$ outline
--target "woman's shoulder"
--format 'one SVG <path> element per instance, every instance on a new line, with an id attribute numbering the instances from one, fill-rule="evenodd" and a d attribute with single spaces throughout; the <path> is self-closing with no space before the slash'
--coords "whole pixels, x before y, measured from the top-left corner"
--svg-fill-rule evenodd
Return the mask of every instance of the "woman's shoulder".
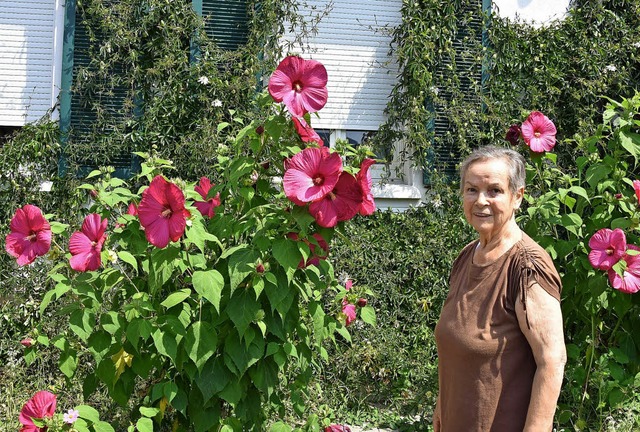
<path id="1" fill-rule="evenodd" d="M 523 276 L 523 280 L 530 281 L 536 281 L 547 291 L 558 298 L 562 288 L 561 278 L 557 270 L 549 253 L 529 236 L 523 232 L 523 238 L 517 245 L 512 254 L 513 259 L 512 264 L 512 269 L 519 272 Z"/>

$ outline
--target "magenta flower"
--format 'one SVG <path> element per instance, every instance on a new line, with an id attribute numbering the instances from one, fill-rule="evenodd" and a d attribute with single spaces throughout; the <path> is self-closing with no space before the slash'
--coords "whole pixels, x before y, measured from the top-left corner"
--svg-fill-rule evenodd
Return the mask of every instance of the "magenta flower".
<path id="1" fill-rule="evenodd" d="M 326 87 L 328 76 L 325 67 L 320 63 L 314 60 L 306 60 L 296 56 L 289 56 L 282 60 L 270 78 L 268 85 L 269 93 L 276 102 L 283 102 L 293 116 L 301 117 L 307 112 L 311 113 L 319 111 L 327 103 L 328 93 Z"/>
<path id="2" fill-rule="evenodd" d="M 38 432 L 45 431 L 47 428 L 39 428 L 34 424 L 33 419 L 42 419 L 46 417 L 53 417 L 56 407 L 56 395 L 53 394 L 47 391 L 38 391 L 23 407 L 20 412 L 19 419 L 20 423 L 23 425 L 20 432 Z"/>
<path id="3" fill-rule="evenodd" d="M 631 255 L 625 254 L 623 258 L 626 264 L 626 267 L 623 271 L 622 275 L 618 274 L 614 268 L 609 268 L 608 273 L 609 281 L 612 287 L 624 293 L 632 294 L 640 291 L 640 255 Z M 630 245 L 630 249 L 638 250 L 638 248 Z"/>
<path id="4" fill-rule="evenodd" d="M 23 266 L 32 263 L 36 257 L 45 255 L 50 249 L 52 235 L 50 225 L 38 207 L 28 204 L 17 210 L 10 223 L 10 233 L 6 236 L 5 243 L 5 249 L 9 254 L 17 259 L 17 264 Z"/>
<path id="5" fill-rule="evenodd" d="M 369 169 L 375 162 L 373 159 L 366 158 L 361 162 L 360 171 L 356 174 L 356 179 L 362 191 L 362 202 L 359 209 L 359 214 L 364 216 L 371 215 L 376 211 L 376 205 L 371 191 L 372 185 L 372 181 Z"/>
<path id="6" fill-rule="evenodd" d="M 351 173 L 342 172 L 334 188 L 322 198 L 317 201 L 312 202 L 309 208 L 309 212 L 320 226 L 329 228 L 334 226 L 340 221 L 345 221 L 354 217 L 359 211 L 363 201 L 362 190 L 355 177 Z"/>
<path id="7" fill-rule="evenodd" d="M 290 200 L 298 205 L 304 205 L 309 202 L 315 201 L 323 198 L 335 187 L 342 171 L 342 161 L 339 153 L 330 153 L 326 147 L 317 148 L 312 147 L 302 150 L 285 163 L 286 170 L 283 179 L 283 186 L 285 194 Z"/>
<path id="8" fill-rule="evenodd" d="M 533 152 L 540 153 L 547 151 L 551 151 L 555 145 L 556 141 L 556 135 L 557 131 L 553 122 L 542 113 L 538 111 L 533 111 L 523 123 L 521 129 L 522 136 L 525 142 Z"/>
<path id="9" fill-rule="evenodd" d="M 640 180 L 635 180 L 632 182 L 635 193 L 637 199 L 639 204 L 640 204 Z"/>
<path id="10" fill-rule="evenodd" d="M 213 218 L 215 214 L 215 208 L 221 205 L 220 195 L 218 192 L 214 197 L 207 199 L 208 194 L 210 190 L 213 185 L 208 178 L 203 176 L 200 180 L 198 185 L 195 186 L 194 190 L 199 193 L 201 197 L 206 201 L 202 202 L 197 200 L 194 204 L 198 210 L 204 217 Z"/>
<path id="11" fill-rule="evenodd" d="M 179 240 L 186 228 L 186 218 L 191 215 L 185 208 L 185 199 L 184 195 L 178 186 L 165 180 L 162 176 L 158 175 L 153 179 L 148 188 L 144 190 L 138 210 L 140 222 L 145 231 L 145 236 L 151 244 L 159 248 L 163 248 L 167 246 L 170 240 L 174 242 Z"/>
<path id="12" fill-rule="evenodd" d="M 71 254 L 70 263 L 72 269 L 80 272 L 97 270 L 101 264 L 101 252 L 103 244 L 106 239 L 105 231 L 108 223 L 108 219 L 102 219 L 100 215 L 94 213 L 86 216 L 83 223 L 81 230 L 73 233 L 69 241 L 69 250 Z"/>
<path id="13" fill-rule="evenodd" d="M 609 270 L 622 258 L 626 251 L 627 246 L 625 232 L 618 228 L 614 230 L 604 228 L 596 232 L 589 241 L 589 246 L 592 250 L 589 253 L 588 257 L 591 264 L 594 268 L 601 270 Z"/>
<path id="14" fill-rule="evenodd" d="M 354 321 L 356 320 L 356 307 L 354 304 L 350 304 L 346 298 L 344 298 L 342 302 L 342 312 L 345 316 L 345 325 L 348 326 Z"/>
<path id="15" fill-rule="evenodd" d="M 347 426 L 339 424 L 334 424 L 327 426 L 324 428 L 324 432 L 351 432 L 350 428 Z"/>
<path id="16" fill-rule="evenodd" d="M 126 214 L 136 216 L 138 215 L 138 208 L 134 201 L 128 205 L 128 206 Z"/>
<path id="17" fill-rule="evenodd" d="M 306 122 L 304 118 L 294 116 L 292 119 L 296 130 L 298 134 L 303 142 L 308 143 L 312 142 L 317 144 L 323 147 L 324 143 L 322 139 L 310 125 Z"/>
<path id="18" fill-rule="evenodd" d="M 505 139 L 514 146 L 516 146 L 521 136 L 521 129 L 519 125 L 518 124 L 515 124 L 511 125 L 506 134 Z"/>

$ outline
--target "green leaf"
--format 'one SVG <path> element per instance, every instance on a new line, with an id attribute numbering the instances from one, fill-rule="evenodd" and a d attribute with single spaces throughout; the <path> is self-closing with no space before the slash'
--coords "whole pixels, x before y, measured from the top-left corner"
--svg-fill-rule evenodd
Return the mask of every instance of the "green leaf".
<path id="1" fill-rule="evenodd" d="M 376 325 L 376 316 L 375 311 L 373 307 L 367 305 L 361 308 L 360 309 L 360 317 L 362 321 L 375 327 Z"/>
<path id="2" fill-rule="evenodd" d="M 142 417 L 136 422 L 136 427 L 138 432 L 153 432 L 153 422 L 152 420 L 148 418 Z"/>
<path id="3" fill-rule="evenodd" d="M 285 238 L 274 240 L 273 245 L 273 256 L 285 269 L 290 268 L 297 268 L 302 256 L 298 248 L 297 242 L 293 240 Z"/>
<path id="4" fill-rule="evenodd" d="M 185 338 L 185 348 L 190 358 L 196 365 L 196 366 L 201 373 L 206 362 L 215 352 L 217 345 L 217 337 L 215 328 L 207 322 L 201 321 L 197 321 L 188 328 Z"/>
<path id="5" fill-rule="evenodd" d="M 53 235 L 54 234 L 61 234 L 65 232 L 69 226 L 69 225 L 54 221 L 49 222 Z"/>
<path id="6" fill-rule="evenodd" d="M 280 421 L 278 421 L 271 426 L 269 430 L 271 432 L 291 432 L 292 428 L 285 423 Z"/>
<path id="7" fill-rule="evenodd" d="M 168 332 L 164 332 L 158 328 L 152 335 L 156 348 L 160 354 L 170 358 L 175 364 L 177 357 L 177 344 L 176 337 Z"/>
<path id="8" fill-rule="evenodd" d="M 191 290 L 187 288 L 186 289 L 182 289 L 169 295 L 161 304 L 163 306 L 168 309 L 181 303 L 191 295 Z"/>
<path id="9" fill-rule="evenodd" d="M 139 409 L 140 412 L 144 417 L 151 418 L 155 417 L 159 412 L 160 414 L 160 409 L 155 407 L 149 407 L 141 406 Z"/>
<path id="10" fill-rule="evenodd" d="M 237 291 L 229 302 L 226 308 L 226 312 L 235 325 L 239 335 L 243 336 L 251 322 L 255 319 L 260 307 L 254 296 L 247 290 Z"/>
<path id="11" fill-rule="evenodd" d="M 263 357 L 265 352 L 265 340 L 261 337 L 255 337 L 248 347 L 244 342 L 232 333 L 226 337 L 224 349 L 225 357 L 225 363 L 238 371 L 238 375 L 242 375 L 250 367 Z M 231 366 L 227 360 L 231 360 Z"/>
<path id="12" fill-rule="evenodd" d="M 69 326 L 72 331 L 82 340 L 86 342 L 93 330 L 95 323 L 95 315 L 88 310 L 83 308 L 84 309 L 78 309 L 71 313 L 69 320 Z"/>
<path id="13" fill-rule="evenodd" d="M 86 405 L 80 405 L 75 408 L 79 412 L 79 417 L 89 421 L 93 423 L 96 423 L 100 421 L 100 416 L 98 411 L 94 408 L 90 406 Z"/>
<path id="14" fill-rule="evenodd" d="M 136 272 L 137 274 L 138 268 L 138 263 L 135 257 L 130 253 L 126 251 L 118 251 L 117 254 L 120 260 L 130 265 Z"/>
<path id="15" fill-rule="evenodd" d="M 193 273 L 192 282 L 193 286 L 196 292 L 212 304 L 219 313 L 220 302 L 224 285 L 224 279 L 221 273 L 216 270 L 209 270 L 207 271 L 197 271 Z"/>
<path id="16" fill-rule="evenodd" d="M 633 156 L 635 161 L 636 167 L 638 163 L 638 158 L 640 155 L 640 135 L 635 133 L 621 130 L 619 134 L 620 144 L 627 152 Z"/>
<path id="17" fill-rule="evenodd" d="M 115 432 L 115 429 L 108 423 L 104 421 L 97 421 L 99 422 L 95 422 L 92 426 L 94 431 L 97 432 Z"/>
<path id="18" fill-rule="evenodd" d="M 187 228 L 186 233 L 186 237 L 187 239 L 186 244 L 194 244 L 203 254 L 205 251 L 205 247 L 206 241 L 211 241 L 217 243 L 222 249 L 222 246 L 218 238 L 214 235 L 208 232 L 206 228 L 203 223 L 202 219 L 197 218 L 192 222 L 192 226 Z"/>
<path id="19" fill-rule="evenodd" d="M 245 278 L 254 272 L 254 264 L 259 257 L 259 253 L 253 249 L 249 249 L 247 245 L 242 245 L 245 247 L 236 249 L 229 257 L 228 260 L 231 293 L 245 280 Z"/>

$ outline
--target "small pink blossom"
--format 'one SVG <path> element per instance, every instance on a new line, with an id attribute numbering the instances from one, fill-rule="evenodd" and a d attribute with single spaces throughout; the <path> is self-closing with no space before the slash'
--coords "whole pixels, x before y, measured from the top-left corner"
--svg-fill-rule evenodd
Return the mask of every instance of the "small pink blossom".
<path id="1" fill-rule="evenodd" d="M 557 131 L 555 125 L 549 118 L 539 111 L 533 111 L 523 123 L 521 127 L 522 136 L 525 142 L 534 153 L 541 153 L 547 151 L 551 151 L 555 145 L 556 141 L 556 135 Z"/>
<path id="2" fill-rule="evenodd" d="M 346 290 L 350 290 L 351 289 L 353 285 L 353 281 L 351 279 L 347 279 L 345 283 L 345 288 Z"/>
<path id="3" fill-rule="evenodd" d="M 73 424 L 79 417 L 79 410 L 69 409 L 68 412 L 63 414 L 63 421 L 68 424 Z"/>
<path id="4" fill-rule="evenodd" d="M 19 420 L 22 425 L 20 432 L 44 432 L 47 428 L 39 428 L 34 424 L 33 419 L 41 419 L 53 417 L 56 407 L 56 395 L 47 391 L 38 391 L 32 398 L 27 401 L 20 411 Z"/>
<path id="5" fill-rule="evenodd" d="M 72 269 L 80 272 L 97 270 L 101 264 L 101 252 L 103 244 L 106 239 L 105 231 L 108 223 L 108 219 L 102 219 L 100 215 L 94 213 L 86 216 L 83 223 L 81 230 L 73 233 L 69 241 L 69 250 L 71 254 L 70 263 Z"/>
<path id="6" fill-rule="evenodd" d="M 625 232 L 618 228 L 613 230 L 605 228 L 596 232 L 589 241 L 589 246 L 591 249 L 588 256 L 590 262 L 593 267 L 600 270 L 609 270 L 622 258 L 627 248 Z"/>
<path id="7" fill-rule="evenodd" d="M 138 215 L 138 208 L 135 202 L 131 202 L 128 206 L 126 214 L 136 216 Z"/>
<path id="8" fill-rule="evenodd" d="M 22 345 L 27 348 L 31 347 L 34 343 L 35 341 L 31 338 L 25 338 L 20 341 L 21 345 Z"/>
<path id="9" fill-rule="evenodd" d="M 200 196 L 206 201 L 196 201 L 194 204 L 198 210 L 204 217 L 213 218 L 215 215 L 215 208 L 221 205 L 220 194 L 218 193 L 212 198 L 207 199 L 209 192 L 214 185 L 211 182 L 207 177 L 201 177 L 199 184 L 195 186 L 194 190 L 200 194 Z"/>
<path id="10" fill-rule="evenodd" d="M 51 229 L 50 225 L 43 215 L 40 209 L 36 206 L 28 204 L 17 210 L 10 223 L 10 233 L 6 236 L 5 243 L 5 249 L 9 254 L 17 259 L 17 264 L 23 266 L 32 263 L 36 257 L 45 255 L 49 251 L 52 237 Z"/>
<path id="11" fill-rule="evenodd" d="M 345 297 L 342 302 L 342 312 L 345 316 L 345 325 L 348 326 L 354 321 L 356 320 L 356 306 L 353 304 L 349 303 L 347 299 Z"/>
<path id="12" fill-rule="evenodd" d="M 328 79 L 326 68 L 316 60 L 308 60 L 295 56 L 289 56 L 282 60 L 269 79 L 268 88 L 270 94 L 276 102 L 283 102 L 293 116 L 300 117 L 307 113 L 316 112 L 323 108 L 327 101 L 328 95 L 326 86 Z"/>

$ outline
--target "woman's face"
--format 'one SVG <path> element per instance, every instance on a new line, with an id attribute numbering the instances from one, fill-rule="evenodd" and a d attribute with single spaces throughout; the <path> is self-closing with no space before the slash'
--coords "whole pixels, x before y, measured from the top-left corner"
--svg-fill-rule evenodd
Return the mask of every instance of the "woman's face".
<path id="1" fill-rule="evenodd" d="M 517 209 L 520 205 L 523 196 L 524 188 L 519 189 L 514 195 L 509 188 L 509 167 L 506 161 L 501 158 L 473 162 L 468 168 L 464 176 L 463 193 L 463 206 L 465 217 L 470 224 L 482 237 L 489 239 L 497 235 L 501 235 Z"/>

